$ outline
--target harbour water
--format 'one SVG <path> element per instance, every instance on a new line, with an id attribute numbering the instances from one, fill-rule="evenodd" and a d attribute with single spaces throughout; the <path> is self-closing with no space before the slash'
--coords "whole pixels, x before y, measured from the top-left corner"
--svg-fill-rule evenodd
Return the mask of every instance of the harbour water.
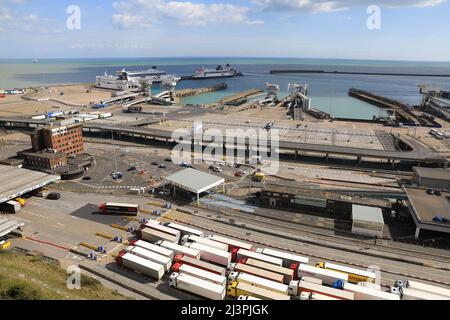
<path id="1" fill-rule="evenodd" d="M 244 73 L 244 77 L 196 81 L 183 81 L 178 85 L 178 89 L 205 87 L 224 82 L 228 84 L 228 90 L 182 99 L 185 104 L 202 104 L 213 103 L 227 96 L 250 89 L 263 88 L 266 82 L 279 83 L 282 91 L 281 95 L 286 94 L 288 83 L 309 83 L 313 106 L 336 117 L 366 119 L 383 114 L 380 109 L 347 96 L 349 88 L 354 87 L 392 98 L 411 105 L 419 104 L 420 98 L 418 84 L 424 83 L 441 87 L 445 89 L 450 89 L 450 78 L 390 76 L 377 76 L 334 74 L 268 74 L 272 69 L 303 69 L 333 71 L 408 73 L 437 74 L 450 74 L 450 62 L 421 62 L 307 59 L 231 58 L 126 58 L 122 59 L 39 59 L 37 64 L 31 60 L 0 60 L 0 88 L 44 86 L 59 84 L 86 83 L 93 83 L 96 76 L 106 73 L 111 74 L 124 67 L 128 70 L 143 70 L 153 66 L 170 73 L 184 76 L 192 74 L 201 67 L 214 67 L 220 64 L 230 63 L 233 67 Z"/>

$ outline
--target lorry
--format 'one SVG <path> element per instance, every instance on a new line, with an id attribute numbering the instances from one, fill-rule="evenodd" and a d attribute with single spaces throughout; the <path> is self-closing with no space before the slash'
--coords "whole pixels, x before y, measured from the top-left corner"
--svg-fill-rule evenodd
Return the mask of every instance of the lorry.
<path id="1" fill-rule="evenodd" d="M 163 277 L 164 273 L 164 266 L 135 255 L 127 252 L 123 251 L 117 256 L 116 261 L 119 266 L 127 268 L 147 276 L 151 277 L 152 279 L 159 280 Z"/>
<path id="2" fill-rule="evenodd" d="M 355 284 L 357 284 L 360 282 L 366 282 L 375 283 L 376 279 L 376 274 L 373 272 L 345 266 L 335 264 L 326 262 L 320 262 L 316 264 L 316 267 L 324 269 L 331 270 L 344 273 L 348 275 L 348 282 Z"/>
<path id="3" fill-rule="evenodd" d="M 201 255 L 200 251 L 183 246 L 177 244 L 169 241 L 159 241 L 155 244 L 170 250 L 171 250 L 177 255 L 182 255 L 190 257 L 194 259 L 198 259 L 199 260 Z"/>
<path id="4" fill-rule="evenodd" d="M 194 235 L 199 237 L 203 237 L 205 236 L 203 231 L 192 228 L 182 225 L 170 222 L 166 225 L 169 227 L 180 231 L 182 236 L 190 235 Z"/>
<path id="5" fill-rule="evenodd" d="M 263 300 L 290 300 L 290 297 L 288 295 L 279 293 L 274 291 L 254 286 L 244 282 L 233 282 L 228 285 L 227 290 L 227 296 L 230 298 L 236 298 L 240 296 L 249 296 Z"/>
<path id="6" fill-rule="evenodd" d="M 173 272 L 181 274 L 186 274 L 208 281 L 215 283 L 219 285 L 225 286 L 227 281 L 227 278 L 223 276 L 204 270 L 196 267 L 191 266 L 187 264 L 179 263 L 174 263 L 172 270 Z"/>
<path id="7" fill-rule="evenodd" d="M 151 229 L 168 234 L 174 237 L 175 239 L 175 241 L 173 241 L 177 243 L 180 241 L 181 233 L 180 231 L 172 228 L 170 228 L 160 224 L 156 221 L 150 220 L 150 221 L 142 225 L 142 227 L 148 228 Z"/>
<path id="8" fill-rule="evenodd" d="M 109 202 L 111 203 L 103 203 L 99 205 L 99 210 L 100 214 L 108 215 L 121 215 L 136 216 L 139 214 L 140 210 L 140 206 L 136 204 L 115 203 Z"/>
<path id="9" fill-rule="evenodd" d="M 223 266 L 228 267 L 231 262 L 231 253 L 212 247 L 198 243 L 194 242 L 185 244 L 186 247 L 196 250 L 200 251 L 200 258 L 201 260 L 217 264 Z"/>
<path id="10" fill-rule="evenodd" d="M 230 272 L 235 272 L 251 274 L 252 275 L 261 277 L 266 279 L 280 283 L 284 283 L 284 279 L 283 275 L 266 270 L 260 269 L 249 265 L 238 263 L 232 263 L 228 269 Z"/>
<path id="11" fill-rule="evenodd" d="M 414 289 L 427 292 L 434 294 L 450 297 L 450 290 L 441 287 L 430 285 L 415 281 L 408 280 L 406 281 L 398 280 L 395 282 L 395 286 L 399 288 L 407 288 Z"/>
<path id="12" fill-rule="evenodd" d="M 309 300 L 328 301 L 332 301 L 341 300 L 336 298 L 335 298 L 325 295 L 312 292 L 305 292 L 307 291 L 300 293 L 300 300 L 304 301 Z"/>
<path id="13" fill-rule="evenodd" d="M 177 239 L 176 238 L 175 236 L 162 232 L 158 231 L 154 229 L 144 227 L 139 230 L 138 233 L 141 239 L 152 243 L 163 240 L 175 243 Z"/>
<path id="14" fill-rule="evenodd" d="M 246 273 L 232 272 L 228 277 L 228 282 L 244 282 L 249 284 L 255 286 L 276 292 L 287 295 L 289 292 L 289 286 L 281 283 L 262 278 L 257 276 L 251 275 Z"/>
<path id="15" fill-rule="evenodd" d="M 306 264 L 310 263 L 309 262 L 309 258 L 293 254 L 286 252 L 279 251 L 267 248 L 259 248 L 255 251 L 258 253 L 264 254 L 265 255 L 274 257 L 279 258 L 283 260 L 283 267 L 285 267 L 290 268 L 292 264 L 298 263 L 297 264 L 303 263 Z"/>
<path id="16" fill-rule="evenodd" d="M 249 301 L 253 300 L 256 301 L 261 300 L 261 299 L 250 296 L 242 295 L 240 296 L 239 296 L 237 300 L 240 301 L 249 300 Z"/>
<path id="17" fill-rule="evenodd" d="M 168 272 L 172 266 L 172 261 L 169 257 L 161 255 L 143 248 L 134 246 L 128 246 L 125 250 L 126 252 L 131 253 L 138 256 L 156 263 L 163 265 L 164 267 L 165 272 Z"/>
<path id="18" fill-rule="evenodd" d="M 406 288 L 392 287 L 391 289 L 391 293 L 396 294 L 402 299 L 400 300 L 450 300 L 450 298 L 445 296 L 440 295 L 431 293 L 426 291 L 417 290 L 417 289 Z"/>
<path id="19" fill-rule="evenodd" d="M 294 270 L 274 265 L 275 264 L 268 263 L 254 259 L 242 259 L 238 262 L 244 264 L 265 270 L 283 275 L 284 278 L 283 283 L 289 285 L 291 281 L 297 278 L 297 274 L 294 274 Z"/>
<path id="20" fill-rule="evenodd" d="M 324 285 L 333 286 L 338 284 L 342 289 L 342 284 L 348 281 L 348 275 L 344 273 L 331 270 L 324 269 L 304 264 L 300 264 L 298 271 L 298 278 L 300 279 L 303 277 L 311 277 L 321 279 Z"/>
<path id="21" fill-rule="evenodd" d="M 170 277 L 169 286 L 181 290 L 194 294 L 201 297 L 213 300 L 224 300 L 226 293 L 226 287 L 204 280 L 185 274 L 173 273 Z"/>
<path id="22" fill-rule="evenodd" d="M 249 258 L 255 259 L 261 261 L 268 263 L 270 263 L 281 267 L 283 265 L 283 261 L 282 259 L 269 256 L 259 253 L 253 251 L 249 251 L 244 249 L 233 249 L 232 254 L 233 262 L 237 262 L 242 259 Z"/>
<path id="23" fill-rule="evenodd" d="M 389 292 L 386 292 L 367 287 L 361 285 L 357 285 L 352 283 L 344 283 L 344 290 L 353 293 L 356 300 L 400 300 L 400 296 Z"/>
<path id="24" fill-rule="evenodd" d="M 223 251 L 228 252 L 228 245 L 226 244 L 215 241 L 205 238 L 200 237 L 193 235 L 185 235 L 181 240 L 181 244 L 184 245 L 187 243 L 198 243 L 212 247 Z"/>
<path id="25" fill-rule="evenodd" d="M 18 202 L 21 206 L 22 207 L 24 207 L 26 203 L 26 200 L 24 198 L 20 197 L 19 197 L 14 200 L 14 201 Z"/>
<path id="26" fill-rule="evenodd" d="M 350 292 L 339 289 L 329 287 L 316 283 L 303 280 L 293 280 L 289 286 L 289 294 L 292 296 L 299 297 L 302 292 L 315 293 L 324 295 L 341 300 L 354 300 L 354 293 Z"/>
<path id="27" fill-rule="evenodd" d="M 130 242 L 130 245 L 133 246 L 140 247 L 145 249 L 159 254 L 171 258 L 169 259 L 173 259 L 175 255 L 173 251 L 153 244 L 146 241 L 140 240 L 135 240 Z"/>
<path id="28" fill-rule="evenodd" d="M 216 274 L 223 276 L 227 275 L 225 274 L 227 269 L 207 262 L 192 258 L 187 256 L 181 255 L 176 255 L 174 258 L 174 263 L 181 263 L 189 265 Z"/>
<path id="29" fill-rule="evenodd" d="M 5 202 L 0 204 L 0 211 L 3 211 L 11 213 L 16 213 L 20 212 L 21 208 L 21 204 L 17 202 L 12 200 L 11 201 Z"/>
<path id="30" fill-rule="evenodd" d="M 232 239 L 216 235 L 207 236 L 208 239 L 226 244 L 227 244 L 229 248 L 229 252 L 231 252 L 235 249 L 244 249 L 250 251 L 254 250 L 253 249 L 253 245 L 247 243 Z"/>

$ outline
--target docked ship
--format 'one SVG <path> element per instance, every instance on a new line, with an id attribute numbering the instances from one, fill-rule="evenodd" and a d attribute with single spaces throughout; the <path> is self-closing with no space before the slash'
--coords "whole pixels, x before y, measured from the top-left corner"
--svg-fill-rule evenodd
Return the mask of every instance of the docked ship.
<path id="1" fill-rule="evenodd" d="M 173 82 L 177 82 L 181 80 L 181 78 L 177 76 L 173 75 L 169 75 L 164 71 L 158 70 L 156 66 L 155 66 L 150 69 L 142 71 L 126 71 L 123 69 L 117 72 L 117 75 L 125 74 L 126 73 L 129 78 L 140 81 L 141 80 L 148 81 L 152 83 Z"/>
<path id="2" fill-rule="evenodd" d="M 241 73 L 236 70 L 232 68 L 231 68 L 229 64 L 228 64 L 224 66 L 223 65 L 219 65 L 216 69 L 213 69 L 203 68 L 197 71 L 195 75 L 191 78 L 194 79 L 201 79 L 222 78 L 226 78 L 238 76 L 242 76 L 242 73 Z"/>
<path id="3" fill-rule="evenodd" d="M 139 91 L 142 86 L 140 82 L 134 79 L 130 78 L 126 72 L 122 73 L 119 73 L 115 76 L 109 75 L 105 72 L 104 76 L 96 76 L 96 87 L 106 89 L 122 91 Z"/>

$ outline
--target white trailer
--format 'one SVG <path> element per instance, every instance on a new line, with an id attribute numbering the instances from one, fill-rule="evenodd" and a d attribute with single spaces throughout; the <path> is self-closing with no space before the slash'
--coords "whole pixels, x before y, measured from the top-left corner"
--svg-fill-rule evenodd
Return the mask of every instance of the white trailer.
<path id="1" fill-rule="evenodd" d="M 193 235 L 185 235 L 181 240 L 181 244 L 184 245 L 187 243 L 194 243 L 192 242 L 198 243 L 212 247 L 218 249 L 228 252 L 228 245 L 226 244 L 215 241 L 205 238 L 200 237 Z"/>
<path id="2" fill-rule="evenodd" d="M 323 284 L 330 286 L 334 285 L 339 280 L 344 283 L 348 282 L 348 275 L 344 273 L 325 269 L 319 268 L 312 266 L 304 264 L 300 264 L 298 271 L 298 278 L 306 277 L 310 277 L 317 278 L 322 280 Z"/>
<path id="3" fill-rule="evenodd" d="M 354 300 L 354 293 L 346 291 L 325 286 L 315 283 L 302 280 L 298 281 L 299 280 L 293 280 L 289 286 L 289 294 L 292 296 L 299 296 L 303 292 L 316 293 L 328 296 L 334 298 L 342 300 Z"/>
<path id="4" fill-rule="evenodd" d="M 304 301 L 307 300 L 313 300 L 332 301 L 336 301 L 341 299 L 339 299 L 328 296 L 312 292 L 305 292 L 307 291 L 300 293 L 300 300 Z"/>
<path id="5" fill-rule="evenodd" d="M 321 279 L 310 277 L 302 277 L 301 280 L 308 282 L 314 283 L 319 285 L 323 285 L 323 281 Z"/>
<path id="6" fill-rule="evenodd" d="M 141 229 L 140 232 L 141 239 L 152 243 L 163 240 L 164 241 L 172 242 L 173 243 L 177 242 L 177 240 L 175 236 L 159 231 L 154 229 L 148 228 L 144 227 L 146 228 Z"/>
<path id="7" fill-rule="evenodd" d="M 289 291 L 289 287 L 287 285 L 266 279 L 256 276 L 245 273 L 232 272 L 228 277 L 228 281 L 231 283 L 234 282 L 238 282 L 238 283 L 242 282 L 279 293 L 287 295 Z"/>
<path id="8" fill-rule="evenodd" d="M 164 267 L 165 272 L 168 272 L 172 266 L 172 259 L 169 259 L 171 258 L 156 253 L 140 247 L 132 246 L 130 246 L 125 249 L 128 252 L 156 263 L 163 265 Z"/>
<path id="9" fill-rule="evenodd" d="M 250 259 L 248 258 L 254 259 L 268 263 L 270 263 L 281 267 L 283 264 L 283 260 L 279 258 L 269 256 L 259 253 L 253 251 L 249 251 L 244 249 L 238 249 L 236 253 L 235 261 L 238 261 L 242 259 Z"/>
<path id="10" fill-rule="evenodd" d="M 344 273 L 348 275 L 348 281 L 354 284 L 361 282 L 368 282 L 375 283 L 376 279 L 376 273 L 369 271 L 341 265 L 331 263 L 327 262 L 321 262 L 315 266 L 325 269 Z"/>
<path id="11" fill-rule="evenodd" d="M 237 240 L 231 239 L 216 235 L 211 235 L 206 238 L 213 240 L 214 241 L 215 241 L 227 244 L 229 247 L 230 252 L 234 249 L 244 249 L 249 251 L 253 250 L 253 245 L 243 242 Z"/>
<path id="12" fill-rule="evenodd" d="M 415 289 L 405 288 L 401 288 L 393 287 L 395 288 L 391 288 L 391 293 L 397 294 L 400 296 L 401 300 L 450 300 L 450 298 L 445 296 L 435 294 L 428 292 Z"/>
<path id="13" fill-rule="evenodd" d="M 200 237 L 205 237 L 204 232 L 196 229 L 190 228 L 190 227 L 174 223 L 170 222 L 172 223 L 168 223 L 168 227 L 178 230 L 181 232 L 182 236 L 190 235 L 194 235 Z"/>
<path id="14" fill-rule="evenodd" d="M 225 286 L 218 285 L 214 283 L 204 280 L 185 274 L 173 273 L 170 277 L 169 286 L 185 291 L 189 292 L 207 299 L 216 300 L 224 300 L 225 298 L 226 290 Z"/>
<path id="15" fill-rule="evenodd" d="M 414 281 L 407 280 L 405 284 L 404 284 L 399 287 L 404 287 L 417 290 L 428 292 L 434 294 L 450 297 L 450 290 L 440 287 L 426 284 Z M 396 282 L 399 283 L 399 281 Z"/>
<path id="16" fill-rule="evenodd" d="M 156 244 L 170 250 L 174 251 L 176 255 L 181 255 L 190 257 L 196 259 L 200 259 L 200 251 L 183 246 L 177 244 L 172 242 L 166 241 L 160 241 Z"/>
<path id="17" fill-rule="evenodd" d="M 139 240 L 135 241 L 131 241 L 130 245 L 143 248 L 159 254 L 171 258 L 169 259 L 173 259 L 175 255 L 173 251 L 154 244 L 142 240 Z"/>
<path id="18" fill-rule="evenodd" d="M 253 266 L 262 269 L 277 273 L 283 275 L 284 279 L 283 283 L 289 285 L 292 280 L 294 280 L 294 275 L 295 271 L 291 269 L 286 268 L 274 265 L 275 264 L 268 263 L 254 259 L 246 259 L 245 262 L 246 265 Z"/>
<path id="19" fill-rule="evenodd" d="M 174 236 L 176 240 L 175 242 L 178 243 L 181 237 L 181 232 L 178 230 L 161 225 L 157 222 L 155 221 L 150 221 L 144 225 L 146 226 L 144 227 L 148 228 Z"/>
<path id="20" fill-rule="evenodd" d="M 309 263 L 309 258 L 293 254 L 286 252 L 279 251 L 267 248 L 259 248 L 255 251 L 258 253 L 282 259 L 283 261 L 283 267 L 289 268 L 292 264 L 298 264 L 302 263 L 307 264 Z"/>
<path id="21" fill-rule="evenodd" d="M 356 300 L 400 300 L 399 295 L 394 294 L 359 285 L 357 285 L 350 283 L 344 283 L 344 290 L 353 293 Z"/>
<path id="22" fill-rule="evenodd" d="M 280 283 L 284 283 L 284 279 L 283 275 L 266 270 L 255 267 L 249 265 L 238 263 L 232 263 L 229 268 L 230 272 L 234 272 L 245 273 L 263 278 Z"/>
<path id="23" fill-rule="evenodd" d="M 180 274 L 186 274 L 195 277 L 218 284 L 218 285 L 225 286 L 227 282 L 227 278 L 208 271 L 204 270 L 191 266 L 187 264 L 182 264 L 178 263 L 174 265 L 174 269 L 173 271 Z"/>
<path id="24" fill-rule="evenodd" d="M 243 300 L 241 301 L 246 300 L 252 300 L 257 301 L 262 299 L 260 299 L 255 297 L 243 295 L 242 295 L 240 296 L 239 296 L 237 300 L 239 301 Z"/>
<path id="25" fill-rule="evenodd" d="M 116 260 L 119 265 L 148 276 L 154 279 L 159 280 L 163 277 L 164 273 L 164 266 L 140 257 L 130 253 L 128 253 L 124 252 L 120 253 Z"/>
<path id="26" fill-rule="evenodd" d="M 188 243 L 184 245 L 192 249 L 200 251 L 201 260 L 209 262 L 228 267 L 231 262 L 231 253 L 215 248 L 198 243 Z"/>
<path id="27" fill-rule="evenodd" d="M 244 282 L 234 282 L 229 285 L 227 291 L 227 295 L 231 298 L 237 298 L 240 296 L 244 295 L 265 300 L 290 300 L 290 297 L 288 295 L 279 293 L 274 291 L 255 286 Z"/>

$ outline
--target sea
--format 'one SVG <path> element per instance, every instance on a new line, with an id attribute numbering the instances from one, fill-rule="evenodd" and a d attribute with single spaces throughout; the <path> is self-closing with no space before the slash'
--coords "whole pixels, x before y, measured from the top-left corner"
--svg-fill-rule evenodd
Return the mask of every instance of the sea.
<path id="1" fill-rule="evenodd" d="M 227 96 L 250 89 L 263 89 L 267 82 L 279 84 L 281 89 L 280 96 L 286 95 L 289 83 L 308 84 L 313 107 L 340 118 L 371 119 L 375 116 L 385 115 L 384 110 L 348 96 L 348 89 L 355 88 L 365 90 L 400 101 L 409 105 L 418 105 L 421 100 L 418 85 L 425 84 L 445 89 L 450 89 L 450 78 L 436 77 L 387 76 L 375 75 L 317 74 L 270 74 L 270 70 L 279 69 L 300 69 L 351 72 L 402 73 L 421 74 L 450 74 L 450 62 L 383 61 L 367 60 L 268 58 L 126 58 L 82 59 L 20 59 L 0 59 L 0 88 L 11 88 L 40 87 L 61 84 L 94 83 L 96 75 L 113 74 L 118 70 L 124 68 L 129 71 L 144 70 L 154 66 L 171 74 L 182 76 L 192 75 L 202 67 L 214 68 L 221 64 L 229 64 L 234 68 L 242 72 L 245 76 L 226 79 L 203 80 L 197 81 L 188 80 L 180 82 L 176 89 L 208 87 L 225 81 L 228 86 L 227 90 L 186 98 L 182 102 L 186 104 L 203 104 L 214 103 Z"/>

